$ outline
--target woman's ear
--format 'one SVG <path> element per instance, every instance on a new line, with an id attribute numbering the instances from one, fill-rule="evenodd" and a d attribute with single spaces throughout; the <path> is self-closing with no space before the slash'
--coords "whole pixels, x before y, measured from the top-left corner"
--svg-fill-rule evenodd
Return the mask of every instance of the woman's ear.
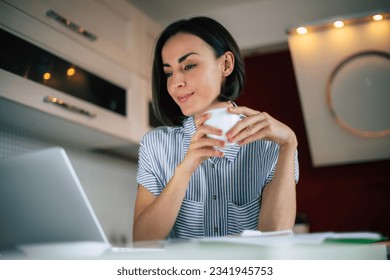
<path id="1" fill-rule="evenodd" d="M 228 51 L 224 53 L 222 57 L 222 73 L 224 77 L 226 77 L 230 75 L 233 71 L 234 67 L 234 62 L 235 62 L 233 53 L 229 51 Z"/>

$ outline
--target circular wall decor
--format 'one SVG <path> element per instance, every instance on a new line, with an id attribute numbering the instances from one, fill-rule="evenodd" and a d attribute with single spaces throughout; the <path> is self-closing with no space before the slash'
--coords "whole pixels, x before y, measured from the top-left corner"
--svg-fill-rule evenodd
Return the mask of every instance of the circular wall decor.
<path id="1" fill-rule="evenodd" d="M 390 135 L 390 53 L 382 51 L 368 50 L 351 55 L 339 63 L 333 71 L 330 76 L 327 83 L 326 94 L 327 104 L 338 125 L 355 135 L 368 138 L 379 137 Z"/>

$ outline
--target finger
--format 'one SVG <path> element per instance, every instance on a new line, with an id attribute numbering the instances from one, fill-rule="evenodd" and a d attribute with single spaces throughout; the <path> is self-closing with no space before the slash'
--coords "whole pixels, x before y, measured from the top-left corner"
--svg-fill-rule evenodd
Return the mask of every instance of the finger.
<path id="1" fill-rule="evenodd" d="M 224 153 L 214 146 L 203 146 L 198 144 L 200 143 L 194 143 L 190 148 L 188 151 L 187 156 L 191 157 L 200 158 L 202 159 L 202 161 L 206 159 L 206 158 L 215 157 L 223 157 L 224 155 Z"/>
<path id="2" fill-rule="evenodd" d="M 260 130 L 254 134 L 250 135 L 249 137 L 245 137 L 241 139 L 241 140 L 236 143 L 239 145 L 244 145 L 255 141 L 259 139 L 267 139 L 268 137 L 268 131 L 267 133 L 266 129 L 261 129 L 263 130 Z"/>
<path id="3" fill-rule="evenodd" d="M 260 112 L 244 106 L 240 106 L 236 107 L 232 107 L 228 108 L 228 112 L 236 114 L 242 114 L 248 116 L 259 114 Z"/>
<path id="4" fill-rule="evenodd" d="M 226 133 L 226 135 L 229 141 L 237 141 L 238 136 L 243 132 L 245 133 L 245 137 L 256 132 L 261 129 L 265 126 L 268 125 L 268 115 L 265 113 L 257 113 L 256 115 L 252 115 L 239 121 L 235 126 Z M 242 136 L 241 139 L 243 138 Z"/>
<path id="5" fill-rule="evenodd" d="M 259 123 L 254 124 L 256 125 L 249 126 L 242 130 L 232 138 L 228 138 L 228 141 L 234 142 L 238 142 L 239 143 L 245 139 L 249 139 L 253 140 L 253 138 L 255 138 L 254 140 L 260 139 L 260 138 L 257 133 L 265 129 L 269 126 L 267 123 L 263 122 L 259 122 Z"/>
<path id="6" fill-rule="evenodd" d="M 199 127 L 205 123 L 205 121 L 207 121 L 211 116 L 211 114 L 209 113 L 205 113 L 205 114 L 198 116 L 195 118 L 195 123 L 196 127 Z"/>
<path id="7" fill-rule="evenodd" d="M 221 136 L 223 132 L 222 129 L 217 128 L 212 126 L 207 125 L 203 125 L 198 128 L 198 130 L 199 132 L 206 135 L 207 134 L 212 134 L 216 135 Z"/>
<path id="8" fill-rule="evenodd" d="M 201 158 L 219 157 L 223 157 L 224 155 L 225 154 L 221 151 L 217 149 L 211 148 L 205 148 L 196 151 L 196 155 L 200 157 Z"/>
<path id="9" fill-rule="evenodd" d="M 193 136 L 191 140 L 191 142 L 195 142 L 199 140 L 200 139 L 207 137 L 208 134 L 212 135 L 221 136 L 222 134 L 222 130 L 217 128 L 205 125 L 203 125 L 199 127 Z"/>
<path id="10" fill-rule="evenodd" d="M 210 148 L 214 149 L 214 147 L 222 148 L 225 146 L 225 142 L 224 141 L 212 138 L 203 137 L 192 143 L 191 142 L 191 146 L 195 149 Z"/>

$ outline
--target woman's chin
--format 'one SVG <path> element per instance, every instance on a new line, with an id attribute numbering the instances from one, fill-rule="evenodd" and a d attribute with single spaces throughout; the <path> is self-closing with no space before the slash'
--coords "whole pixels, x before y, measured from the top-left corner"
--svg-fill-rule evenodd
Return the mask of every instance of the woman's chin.
<path id="1" fill-rule="evenodd" d="M 188 117 L 189 116 L 194 115 L 194 111 L 193 110 L 181 108 L 181 111 L 183 115 Z"/>

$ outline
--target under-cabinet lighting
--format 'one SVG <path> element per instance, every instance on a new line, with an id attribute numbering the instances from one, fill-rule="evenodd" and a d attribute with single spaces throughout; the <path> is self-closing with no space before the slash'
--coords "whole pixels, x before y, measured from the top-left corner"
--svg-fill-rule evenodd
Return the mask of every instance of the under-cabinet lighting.
<path id="1" fill-rule="evenodd" d="M 350 17 L 346 16 L 342 18 L 335 20 L 330 19 L 325 21 L 321 21 L 321 23 L 304 25 L 294 28 L 287 30 L 287 34 L 291 34 L 295 33 L 301 35 L 306 35 L 309 31 L 312 32 L 327 30 L 331 28 L 341 28 L 345 26 L 345 25 L 349 25 L 360 24 L 368 22 L 379 21 L 390 18 L 390 11 L 385 13 L 372 13 L 364 16 L 356 17 Z"/>
<path id="2" fill-rule="evenodd" d="M 45 72 L 43 75 L 43 79 L 45 80 L 49 80 L 51 78 L 51 74 L 49 72 Z"/>
<path id="3" fill-rule="evenodd" d="M 69 67 L 71 68 L 68 68 L 67 73 L 68 76 L 73 76 L 75 73 L 75 69 L 73 67 Z"/>
<path id="4" fill-rule="evenodd" d="M 340 20 L 333 22 L 333 26 L 336 28 L 340 28 L 344 27 L 344 22 Z"/>
<path id="5" fill-rule="evenodd" d="M 308 32 L 307 28 L 303 27 L 298 27 L 296 30 L 297 33 L 301 35 L 307 34 Z"/>
<path id="6" fill-rule="evenodd" d="M 381 14 L 377 14 L 372 17 L 374 21 L 381 21 L 383 19 L 383 15 Z"/>

